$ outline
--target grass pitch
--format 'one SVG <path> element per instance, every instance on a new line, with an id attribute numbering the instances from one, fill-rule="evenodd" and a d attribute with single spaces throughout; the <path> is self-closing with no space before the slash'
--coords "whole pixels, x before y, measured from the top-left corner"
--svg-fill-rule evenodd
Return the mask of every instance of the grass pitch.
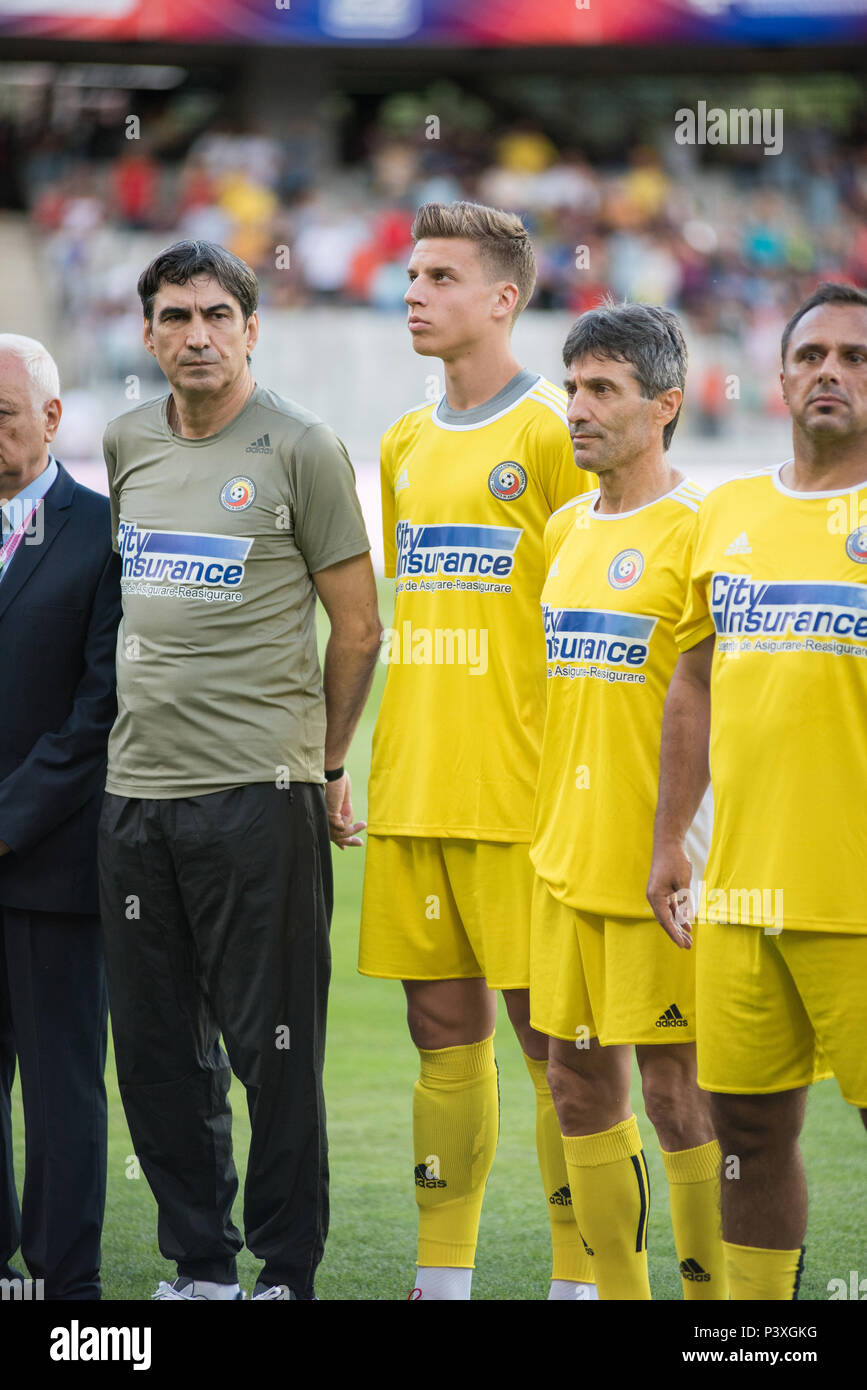
<path id="1" fill-rule="evenodd" d="M 407 1298 L 415 1273 L 415 1211 L 410 1134 L 411 1096 L 418 1058 L 405 1029 L 403 991 L 398 983 L 361 978 L 355 970 L 364 851 L 334 852 L 335 906 L 332 933 L 334 963 L 325 1082 L 328 1105 L 332 1179 L 332 1223 L 316 1290 L 322 1300 L 399 1300 Z M 484 1300 L 545 1299 L 551 1270 L 548 1219 L 535 1156 L 535 1102 L 529 1078 L 501 1002 L 497 1033 L 501 1099 L 501 1131 L 497 1156 L 485 1197 L 472 1297 Z M 867 1276 L 867 1233 L 864 1222 L 865 1138 L 857 1113 L 842 1101 L 835 1081 L 825 1081 L 812 1088 L 803 1138 L 811 1205 L 801 1300 L 827 1300 L 828 1281 L 858 1269 Z M 133 1148 L 125 1122 L 111 1056 L 106 1076 L 109 1095 L 108 1186 L 102 1269 L 105 1299 L 148 1299 L 161 1278 L 171 1279 L 175 1272 L 160 1256 L 156 1241 L 156 1207 L 144 1178 L 131 1177 Z M 670 1225 L 666 1182 L 654 1133 L 644 1118 L 637 1079 L 632 1097 L 642 1133 L 651 1178 L 651 1208 L 648 1243 L 651 1283 L 655 1299 L 680 1299 L 681 1289 Z M 374 689 L 348 759 L 358 816 L 365 820 L 370 741 L 385 673 L 379 665 Z M 242 1184 L 250 1133 L 242 1086 L 232 1083 L 236 1164 Z M 24 1170 L 24 1127 L 17 1082 L 12 1104 L 16 1170 L 20 1186 Z M 245 1249 L 238 1262 L 242 1287 L 252 1290 L 259 1267 Z M 381 584 L 383 623 L 390 622 L 391 584 Z M 240 1195 L 234 1217 L 242 1230 Z"/>

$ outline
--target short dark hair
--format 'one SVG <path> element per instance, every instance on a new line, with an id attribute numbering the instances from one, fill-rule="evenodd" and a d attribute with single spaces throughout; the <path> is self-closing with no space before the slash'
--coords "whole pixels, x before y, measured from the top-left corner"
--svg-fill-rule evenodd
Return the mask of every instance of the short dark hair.
<path id="1" fill-rule="evenodd" d="M 797 309 L 787 323 L 783 331 L 781 343 L 781 359 L 784 366 L 788 343 L 799 320 L 814 308 L 827 304 L 855 305 L 867 308 L 867 292 L 852 285 L 833 282 L 822 282 L 817 288 Z"/>
<path id="2" fill-rule="evenodd" d="M 258 302 L 258 282 L 255 273 L 248 264 L 221 246 L 205 241 L 184 240 L 175 243 L 164 250 L 148 265 L 139 277 L 137 289 L 142 305 L 144 317 L 152 328 L 154 300 L 158 291 L 164 284 L 184 285 L 197 276 L 205 275 L 216 279 L 223 289 L 239 302 L 245 325 L 256 309 Z"/>
<path id="3" fill-rule="evenodd" d="M 617 303 L 608 296 L 599 307 L 587 311 L 578 318 L 570 330 L 563 348 L 563 363 L 568 370 L 575 360 L 587 356 L 629 363 L 632 367 L 643 397 L 652 399 L 673 387 L 685 389 L 688 351 L 678 318 L 672 311 L 652 305 L 640 303 Z M 663 448 L 668 450 L 680 413 L 680 409 L 663 430 Z"/>

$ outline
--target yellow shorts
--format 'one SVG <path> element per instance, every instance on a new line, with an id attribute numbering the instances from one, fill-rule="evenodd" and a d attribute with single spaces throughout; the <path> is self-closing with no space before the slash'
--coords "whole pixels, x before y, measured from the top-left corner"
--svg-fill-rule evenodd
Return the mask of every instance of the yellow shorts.
<path id="1" fill-rule="evenodd" d="M 774 936 L 754 926 L 702 922 L 697 947 L 698 1075 L 701 1088 L 720 1093 L 761 1094 L 793 1089 L 834 1074 L 848 1103 L 864 1108 L 867 1098 L 867 935 L 785 930 Z"/>
<path id="2" fill-rule="evenodd" d="M 531 925 L 531 1025 L 543 1034 L 571 1041 L 596 1036 L 603 1045 L 679 1043 L 695 1041 L 695 965 L 692 952 L 681 950 L 672 943 L 655 920 L 612 918 L 582 913 L 553 897 L 544 881 L 536 875 L 533 886 Z"/>
<path id="3" fill-rule="evenodd" d="M 361 973 L 386 978 L 427 980 L 483 977 L 491 988 L 504 989 L 529 987 L 529 926 L 532 871 L 528 845 L 446 838 L 368 835 L 367 841 L 358 968 Z"/>

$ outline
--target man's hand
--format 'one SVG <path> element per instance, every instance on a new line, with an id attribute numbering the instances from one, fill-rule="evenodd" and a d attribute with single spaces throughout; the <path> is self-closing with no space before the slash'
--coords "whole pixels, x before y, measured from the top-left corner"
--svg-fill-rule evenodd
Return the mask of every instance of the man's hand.
<path id="1" fill-rule="evenodd" d="M 349 846 L 361 846 L 363 842 L 357 832 L 366 828 L 366 822 L 353 822 L 353 814 L 351 802 L 351 785 L 348 772 L 341 779 L 325 783 L 325 793 L 328 815 L 330 836 L 333 843 L 342 850 Z"/>
<path id="2" fill-rule="evenodd" d="M 647 889 L 647 897 L 656 918 L 665 931 L 678 947 L 690 949 L 692 945 L 692 933 L 689 918 L 693 915 L 694 907 L 690 890 L 692 866 L 682 846 L 675 842 L 655 847 Z"/>
<path id="3" fill-rule="evenodd" d="M 10 847 L 4 842 L 0 840 L 0 857 L 11 852 Z"/>

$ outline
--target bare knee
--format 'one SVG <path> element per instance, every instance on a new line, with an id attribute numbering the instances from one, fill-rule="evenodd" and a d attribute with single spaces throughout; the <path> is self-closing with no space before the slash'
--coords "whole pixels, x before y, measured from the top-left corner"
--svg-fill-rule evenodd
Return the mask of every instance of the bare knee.
<path id="1" fill-rule="evenodd" d="M 639 1049 L 643 1098 L 647 1117 L 654 1126 L 662 1148 L 667 1151 L 676 1151 L 699 1146 L 713 1140 L 714 1134 L 711 1123 L 707 1098 L 698 1088 L 695 1071 L 695 1051 L 693 1045 L 685 1044 L 662 1049 L 650 1047 Z"/>
<path id="2" fill-rule="evenodd" d="M 566 1135 L 583 1135 L 602 1132 L 627 1118 L 631 1112 L 629 1099 L 628 1060 L 620 1056 L 621 1048 L 601 1048 L 594 1038 L 589 1051 L 578 1051 L 568 1044 L 552 1039 L 550 1043 L 547 1076 L 562 1132 Z"/>
<path id="3" fill-rule="evenodd" d="M 712 1121 L 724 1153 L 738 1154 L 741 1158 L 775 1149 L 782 1150 L 795 1147 L 803 1125 L 806 1097 L 806 1088 L 763 1095 L 727 1095 L 715 1092 L 710 1096 Z"/>
<path id="4" fill-rule="evenodd" d="M 419 1049 L 432 1050 L 481 1042 L 492 1035 L 496 1013 L 496 1000 L 483 979 L 466 980 L 404 981 L 407 1003 L 407 1023 L 412 1041 Z"/>
<path id="5" fill-rule="evenodd" d="M 594 1133 L 599 1128 L 595 1123 L 595 1115 L 601 1098 L 590 1077 L 583 1078 L 561 1056 L 553 1055 L 553 1048 L 548 1058 L 547 1077 L 562 1133 L 567 1134 Z"/>
<path id="6" fill-rule="evenodd" d="M 643 1078 L 642 1089 L 645 1111 L 648 1119 L 655 1129 L 662 1148 L 671 1151 L 693 1147 L 682 1103 L 683 1093 L 678 1088 L 668 1089 L 656 1078 Z"/>

